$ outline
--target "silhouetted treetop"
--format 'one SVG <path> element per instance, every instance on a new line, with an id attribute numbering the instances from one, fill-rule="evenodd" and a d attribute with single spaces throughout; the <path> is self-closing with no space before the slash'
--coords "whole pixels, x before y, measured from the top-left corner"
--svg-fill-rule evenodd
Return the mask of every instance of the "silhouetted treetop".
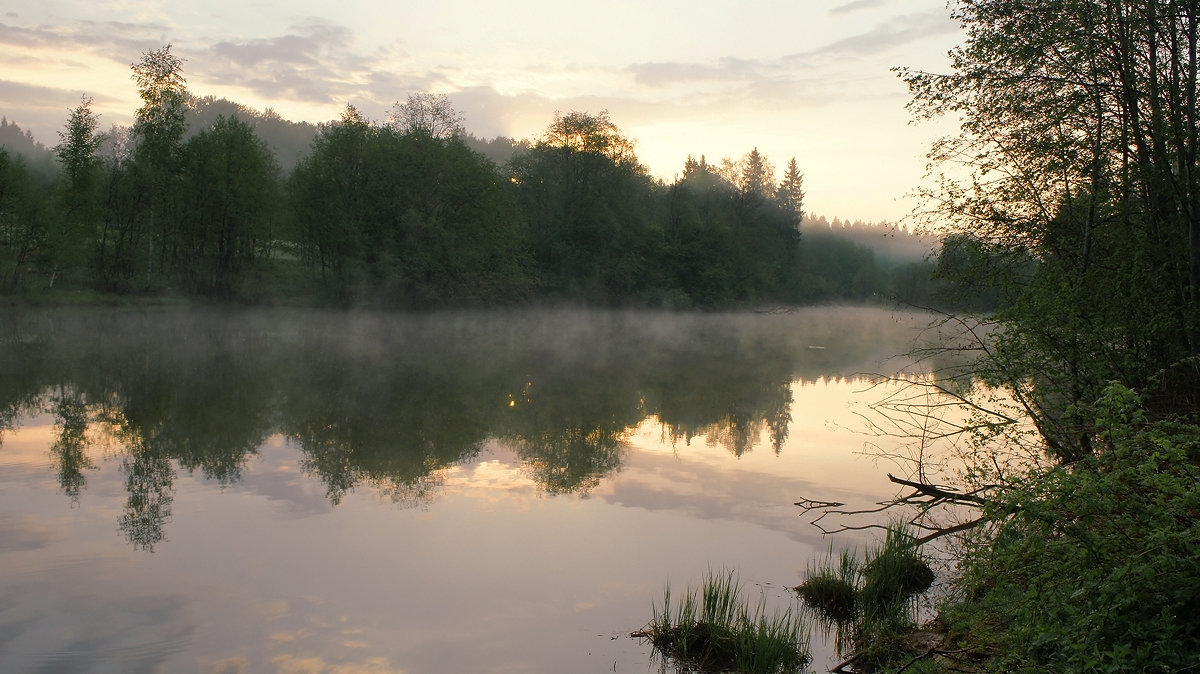
<path id="1" fill-rule="evenodd" d="M 574 111 L 564 114 L 556 111 L 553 121 L 547 129 L 541 142 L 549 147 L 564 148 L 580 152 L 588 152 L 601 154 L 619 164 L 637 164 L 637 159 L 634 153 L 634 142 L 626 137 L 610 119 L 606 109 L 594 114 L 585 112 Z"/>

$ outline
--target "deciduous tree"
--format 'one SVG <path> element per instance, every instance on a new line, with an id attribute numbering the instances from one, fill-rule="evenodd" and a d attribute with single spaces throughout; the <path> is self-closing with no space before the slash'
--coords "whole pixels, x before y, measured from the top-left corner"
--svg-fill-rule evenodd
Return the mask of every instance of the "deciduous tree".
<path id="1" fill-rule="evenodd" d="M 250 265 L 266 256 L 272 237 L 271 227 L 279 210 L 279 170 L 272 154 L 250 126 L 235 117 L 218 117 L 213 127 L 198 134 L 186 143 L 184 172 L 187 198 L 184 210 L 180 245 L 184 254 L 178 263 L 178 270 L 193 289 L 204 293 L 226 295 L 235 291 L 238 274 Z"/>
<path id="2" fill-rule="evenodd" d="M 99 162 L 98 150 L 105 139 L 104 134 L 98 134 L 99 116 L 92 109 L 93 99 L 83 95 L 78 106 L 71 110 L 65 130 L 58 132 L 60 143 L 54 149 L 62 168 L 64 184 L 68 192 L 78 194 L 86 193 L 91 189 L 95 171 Z"/>
<path id="3" fill-rule="evenodd" d="M 93 99 L 83 95 L 78 106 L 71 110 L 65 130 L 59 132 L 60 143 L 54 149 L 62 169 L 58 197 L 62 212 L 59 224 L 50 234 L 51 260 L 51 287 L 60 270 L 82 268 L 91 241 L 96 238 L 96 219 L 99 215 L 100 199 L 98 188 L 103 164 L 98 149 L 106 141 L 104 134 L 98 134 L 99 117 L 92 109 Z"/>
<path id="4" fill-rule="evenodd" d="M 448 139 L 465 132 L 463 124 L 465 118 L 463 114 L 454 108 L 446 94 L 414 93 L 409 95 L 405 103 L 397 101 L 388 116 L 388 127 L 401 133 L 415 133 L 426 134 L 433 138 Z"/>
<path id="5" fill-rule="evenodd" d="M 637 165 L 633 141 L 626 137 L 609 117 L 608 110 L 602 110 L 598 113 L 591 113 L 575 111 L 564 114 L 556 111 L 553 121 L 544 134 L 543 144 L 548 147 L 569 149 L 576 152 L 601 154 L 617 164 L 626 164 Z"/>
<path id="6" fill-rule="evenodd" d="M 146 287 L 153 287 L 155 270 L 161 270 L 176 252 L 175 230 L 178 220 L 174 211 L 179 194 L 178 181 L 183 136 L 186 130 L 185 114 L 187 101 L 186 81 L 183 75 L 183 60 L 172 53 L 169 44 L 159 49 L 145 51 L 138 62 L 131 64 L 132 76 L 143 104 L 136 113 L 132 134 L 134 141 L 135 173 L 146 194 L 144 231 L 135 232 L 135 243 L 146 246 Z"/>
<path id="7" fill-rule="evenodd" d="M 1016 278 L 1022 284 L 1011 305 L 996 317 L 1004 324 L 990 377 L 1009 386 L 1036 419 L 1054 453 L 1067 461 L 1091 451 L 1091 405 L 1108 381 L 1117 380 L 1137 390 L 1158 389 L 1170 405 L 1195 404 L 1200 384 L 1200 174 L 1200 107 L 1197 102 L 1197 71 L 1200 66 L 1200 5 L 1172 0 L 1083 0 L 1020 2 L 1013 0 L 958 0 L 952 11 L 966 32 L 966 43 L 953 51 L 950 75 L 901 70 L 913 94 L 912 110 L 919 116 L 958 115 L 962 132 L 937 143 L 929 154 L 935 165 L 947 168 L 927 195 L 932 217 L 986 241 L 993 255 L 1036 258 L 1034 273 Z"/>

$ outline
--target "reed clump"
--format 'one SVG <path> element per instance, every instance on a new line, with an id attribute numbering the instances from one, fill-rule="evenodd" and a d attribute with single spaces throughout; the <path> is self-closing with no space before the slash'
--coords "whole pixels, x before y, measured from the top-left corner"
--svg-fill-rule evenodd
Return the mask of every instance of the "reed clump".
<path id="1" fill-rule="evenodd" d="M 826 629 L 836 630 L 838 651 L 853 654 L 856 668 L 871 670 L 883 668 L 896 657 L 904 657 L 912 648 L 911 634 L 917 629 L 914 598 L 932 586 L 935 574 L 914 544 L 914 536 L 906 527 L 896 525 L 889 528 L 883 544 L 867 551 L 862 560 L 847 550 L 835 556 L 831 550 L 826 559 L 811 565 L 806 580 L 795 589 Z"/>
<path id="2" fill-rule="evenodd" d="M 651 641 L 657 653 L 686 669 L 705 672 L 724 671 L 770 674 L 801 671 L 809 662 L 809 628 L 800 614 L 789 609 L 781 612 L 768 612 L 764 598 L 753 605 L 742 597 L 740 584 L 734 572 L 725 571 L 718 574 L 710 573 L 699 588 L 688 587 L 681 597 L 673 596 L 670 586 L 666 588 L 662 605 L 653 607 L 651 622 L 641 631 L 633 634 Z"/>
<path id="3" fill-rule="evenodd" d="M 838 622 L 847 622 L 853 620 L 859 605 L 856 578 L 859 571 L 857 561 L 848 551 L 842 551 L 835 564 L 832 549 L 828 558 L 824 564 L 811 565 L 806 579 L 796 590 L 805 603 L 825 618 Z"/>

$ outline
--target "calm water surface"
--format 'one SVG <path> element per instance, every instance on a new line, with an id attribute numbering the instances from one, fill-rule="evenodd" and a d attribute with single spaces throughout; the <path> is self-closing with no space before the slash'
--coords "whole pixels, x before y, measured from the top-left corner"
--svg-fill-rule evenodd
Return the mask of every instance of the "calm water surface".
<path id="1" fill-rule="evenodd" d="M 864 505 L 896 493 L 865 443 L 887 444 L 866 434 L 858 414 L 883 395 L 863 376 L 894 373 L 927 317 L 872 309 L 814 309 L 782 314 L 703 315 L 581 311 L 457 312 L 416 317 L 303 311 L 6 312 L 0 319 L 0 672 L 643 672 L 659 670 L 648 645 L 627 636 L 644 625 L 668 580 L 676 589 L 701 580 L 708 569 L 736 568 L 750 597 L 788 607 L 811 559 L 831 546 L 792 503 L 804 496 Z M 835 547 L 862 545 L 849 533 L 834 540 Z"/>

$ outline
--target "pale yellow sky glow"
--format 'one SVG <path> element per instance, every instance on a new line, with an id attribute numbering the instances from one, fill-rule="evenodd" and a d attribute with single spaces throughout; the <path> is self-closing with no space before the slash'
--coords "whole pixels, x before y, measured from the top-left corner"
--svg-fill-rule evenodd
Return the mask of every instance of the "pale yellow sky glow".
<path id="1" fill-rule="evenodd" d="M 317 123 L 335 119 L 348 102 L 374 120 L 383 120 L 392 103 L 418 91 L 444 92 L 465 115 L 468 130 L 478 136 L 536 137 L 559 111 L 604 109 L 637 144 L 638 156 L 654 175 L 670 181 L 689 155 L 736 159 L 756 146 L 779 169 L 793 156 L 804 173 L 809 212 L 854 219 L 899 221 L 914 205 L 902 197 L 920 185 L 929 141 L 949 128 L 909 124 L 906 87 L 888 70 L 895 65 L 945 71 L 947 53 L 962 37 L 941 0 L 853 0 L 641 3 L 622 0 L 598 6 L 539 1 L 415 3 L 343 2 L 72 2 L 49 0 L 0 10 L 0 113 L 50 147 L 81 94 L 93 97 L 103 125 L 128 124 L 138 103 L 128 68 L 144 51 L 170 43 L 182 59 L 192 93 L 228 98 L 257 108 L 272 107 L 286 118 Z"/>

